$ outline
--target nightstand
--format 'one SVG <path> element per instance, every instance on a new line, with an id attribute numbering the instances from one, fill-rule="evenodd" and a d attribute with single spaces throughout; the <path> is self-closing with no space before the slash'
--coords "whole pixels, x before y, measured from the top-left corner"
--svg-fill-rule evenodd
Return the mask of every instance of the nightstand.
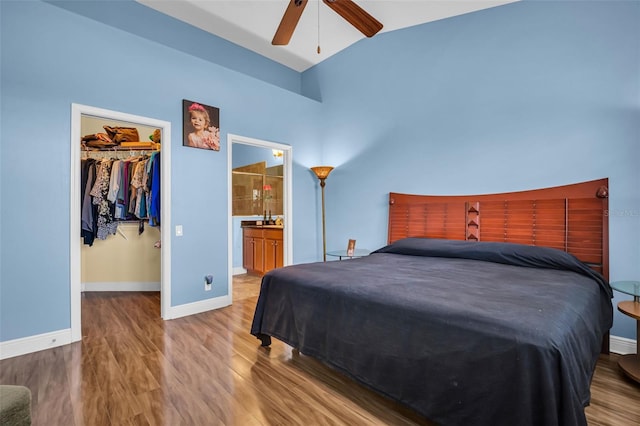
<path id="1" fill-rule="evenodd" d="M 640 382 L 640 281 L 617 281 L 609 283 L 612 288 L 620 292 L 634 296 L 634 301 L 623 301 L 618 303 L 617 307 L 620 312 L 635 319 L 636 321 L 636 353 L 622 356 L 619 361 L 619 365 L 623 372 L 635 381 Z"/>
<path id="2" fill-rule="evenodd" d="M 330 251 L 326 253 L 329 256 L 338 257 L 340 261 L 343 258 L 357 258 L 367 256 L 370 254 L 370 251 L 366 249 L 355 249 L 353 253 L 349 254 L 348 255 L 347 250 L 342 250 Z"/>

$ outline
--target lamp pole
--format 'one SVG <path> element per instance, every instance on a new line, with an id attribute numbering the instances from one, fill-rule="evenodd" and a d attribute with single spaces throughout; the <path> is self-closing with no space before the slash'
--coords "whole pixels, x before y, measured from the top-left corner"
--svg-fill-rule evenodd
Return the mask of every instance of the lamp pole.
<path id="1" fill-rule="evenodd" d="M 322 227 L 323 249 L 323 261 L 326 262 L 326 237 L 325 214 L 325 181 L 329 174 L 334 168 L 330 166 L 318 166 L 310 168 L 316 175 L 320 182 L 322 201 L 321 200 L 322 222 Z"/>
<path id="2" fill-rule="evenodd" d="M 321 200 L 322 206 L 322 227 L 323 247 L 323 262 L 326 262 L 326 237 L 325 214 L 325 179 L 321 179 L 320 181 L 322 202 Z"/>

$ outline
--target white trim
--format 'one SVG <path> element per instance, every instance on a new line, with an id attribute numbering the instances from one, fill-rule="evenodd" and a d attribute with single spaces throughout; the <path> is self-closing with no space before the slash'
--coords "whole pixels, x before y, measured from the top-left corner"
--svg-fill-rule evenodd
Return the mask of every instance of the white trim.
<path id="1" fill-rule="evenodd" d="M 637 341 L 632 339 L 616 336 L 611 335 L 610 338 L 610 352 L 623 355 L 636 353 Z"/>
<path id="2" fill-rule="evenodd" d="M 77 142 L 81 140 L 81 116 L 84 109 L 82 105 L 72 104 L 71 109 L 70 168 L 70 272 L 70 319 L 71 341 L 81 341 L 81 248 L 80 244 L 81 230 L 79 225 L 81 220 L 80 203 L 80 143 Z"/>
<path id="3" fill-rule="evenodd" d="M 247 270 L 245 268 L 241 267 L 234 267 L 232 272 L 234 276 L 235 275 L 239 275 L 246 274 L 247 272 Z"/>
<path id="4" fill-rule="evenodd" d="M 121 291 L 129 292 L 136 291 L 161 291 L 161 282 L 82 282 L 82 292 L 88 291 L 90 292 Z"/>
<path id="5" fill-rule="evenodd" d="M 165 319 L 169 319 L 169 312 L 171 308 L 171 291 L 172 287 L 171 278 L 172 230 L 171 209 L 172 202 L 171 195 L 172 174 L 171 167 L 171 123 L 166 121 L 156 121 L 162 129 L 161 148 L 161 239 L 161 318 Z"/>
<path id="6" fill-rule="evenodd" d="M 80 219 L 80 164 L 81 116 L 87 115 L 159 128 L 162 130 L 161 172 L 161 238 L 162 242 L 161 251 L 161 315 L 163 319 L 167 319 L 171 305 L 171 162 L 171 122 L 98 108 L 90 106 L 72 103 L 71 108 L 71 133 L 70 144 L 71 148 L 70 175 L 70 317 L 71 342 L 81 340 L 81 295 L 82 287 L 81 282 Z"/>
<path id="7" fill-rule="evenodd" d="M 0 359 L 4 359 L 18 356 L 60 346 L 72 343 L 72 336 L 71 329 L 66 329 L 12 340 L 3 342 L 0 342 Z"/>
<path id="8" fill-rule="evenodd" d="M 231 305 L 231 295 L 225 295 L 219 297 L 198 301 L 177 306 L 171 307 L 169 317 L 164 319 L 174 319 L 221 308 Z"/>
<path id="9" fill-rule="evenodd" d="M 293 208 L 292 200 L 293 196 L 292 185 L 292 167 L 293 159 L 292 146 L 253 138 L 228 133 L 227 136 L 227 143 L 228 195 L 227 199 L 228 211 L 228 265 L 229 283 L 228 294 L 232 296 L 232 276 L 234 275 L 233 258 L 233 226 L 232 203 L 232 144 L 237 143 L 254 146 L 260 148 L 277 149 L 283 151 L 283 187 L 284 195 L 283 217 L 285 226 L 283 230 L 284 254 L 283 265 L 286 266 L 293 263 L 293 240 L 292 236 L 293 222 Z"/>

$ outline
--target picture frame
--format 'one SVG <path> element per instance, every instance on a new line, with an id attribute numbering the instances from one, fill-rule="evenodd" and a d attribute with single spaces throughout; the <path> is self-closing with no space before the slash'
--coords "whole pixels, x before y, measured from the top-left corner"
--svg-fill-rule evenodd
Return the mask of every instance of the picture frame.
<path id="1" fill-rule="evenodd" d="M 183 146 L 189 147 L 216 151 L 220 151 L 220 112 L 219 108 L 203 104 L 199 102 L 183 99 L 182 105 L 183 111 Z"/>
<path id="2" fill-rule="evenodd" d="M 355 252 L 356 240 L 354 239 L 349 239 L 347 249 L 347 256 L 353 256 Z"/>

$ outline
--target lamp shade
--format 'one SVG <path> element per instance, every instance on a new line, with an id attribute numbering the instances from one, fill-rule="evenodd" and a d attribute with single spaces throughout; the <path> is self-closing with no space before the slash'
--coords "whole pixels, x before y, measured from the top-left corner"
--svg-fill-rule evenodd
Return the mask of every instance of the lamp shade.
<path id="1" fill-rule="evenodd" d="M 316 167 L 311 167 L 311 169 L 316 175 L 320 180 L 326 179 L 330 173 L 333 169 L 333 167 L 331 166 L 314 166 Z"/>

